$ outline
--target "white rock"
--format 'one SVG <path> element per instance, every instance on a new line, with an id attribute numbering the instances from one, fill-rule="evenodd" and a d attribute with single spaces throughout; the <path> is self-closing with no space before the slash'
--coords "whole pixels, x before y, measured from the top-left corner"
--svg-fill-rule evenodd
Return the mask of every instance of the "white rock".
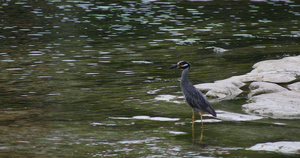
<path id="1" fill-rule="evenodd" d="M 276 60 L 268 60 L 259 62 L 254 65 L 253 68 L 256 68 L 250 73 L 254 73 L 271 72 L 278 72 L 276 73 L 285 72 L 289 72 L 300 75 L 299 74 L 300 70 L 300 56 L 296 56 L 292 57 L 286 57 L 282 59 Z"/>
<path id="2" fill-rule="evenodd" d="M 181 98 L 180 97 L 173 95 L 159 95 L 154 98 L 156 100 L 170 102 L 180 104 L 178 103 L 182 103 L 182 102 L 175 100 L 177 99 Z"/>
<path id="3" fill-rule="evenodd" d="M 224 100 L 228 100 L 232 99 L 242 93 L 241 87 L 245 85 L 246 82 L 263 82 L 282 83 L 286 83 L 294 81 L 299 74 L 300 76 L 300 55 L 295 57 L 288 57 L 278 60 L 272 60 L 262 61 L 257 63 L 253 66 L 254 70 L 244 75 L 230 77 L 230 78 L 214 82 L 215 83 L 207 83 L 199 84 L 195 85 L 199 90 L 208 92 L 206 94 L 209 98 L 213 98 L 219 101 Z"/>
<path id="4" fill-rule="evenodd" d="M 300 117 L 300 93 L 292 91 L 283 91 L 281 92 L 271 93 L 267 94 L 263 94 L 255 96 L 250 99 L 250 103 L 242 105 L 243 110 L 247 113 L 252 114 L 274 118 L 293 119 L 299 119 Z"/>
<path id="5" fill-rule="evenodd" d="M 269 151 L 281 153 L 288 154 L 299 154 L 300 152 L 300 142 L 298 141 L 280 141 L 278 142 L 274 142 L 260 143 L 255 145 L 251 147 L 246 149 L 246 150 L 263 151 Z"/>
<path id="6" fill-rule="evenodd" d="M 267 117 L 287 119 L 300 119 L 300 81 L 289 85 L 285 88 L 276 83 L 289 83 L 296 80 L 298 75 L 300 77 L 300 56 L 295 56 L 293 57 L 286 57 L 282 59 L 262 61 L 253 65 L 254 70 L 244 75 L 235 76 L 222 80 L 216 81 L 213 83 L 204 83 L 195 85 L 195 87 L 204 93 L 210 101 L 220 101 L 233 99 L 243 92 L 241 89 L 247 83 L 251 83 L 249 87 L 250 91 L 248 95 L 249 99 L 249 103 L 243 105 L 242 108 L 246 113 L 253 115 L 258 115 L 263 117 Z M 169 95 L 158 95 L 155 100 L 177 103 L 184 103 L 178 100 L 180 96 Z M 231 117 L 219 113 L 217 117 L 223 120 L 248 120 L 248 116 L 244 118 L 244 115 Z M 240 119 L 235 118 L 240 117 Z"/>
<path id="7" fill-rule="evenodd" d="M 225 121 L 248 121 L 262 119 L 263 117 L 253 115 L 243 114 L 236 113 L 224 111 L 220 110 L 215 111 L 217 112 L 217 118 L 222 120 Z"/>
<path id="8" fill-rule="evenodd" d="M 288 85 L 288 87 L 290 90 L 300 92 L 300 82 L 298 82 Z"/>
<path id="9" fill-rule="evenodd" d="M 188 134 L 186 132 L 178 131 L 168 131 L 169 133 L 177 135 Z"/>
<path id="10" fill-rule="evenodd" d="M 108 117 L 111 119 L 121 119 L 119 120 L 132 119 L 146 120 L 159 121 L 176 121 L 180 120 L 179 118 L 175 118 L 163 117 L 152 117 L 145 115 L 137 115 L 139 116 L 125 117 Z"/>
<path id="11" fill-rule="evenodd" d="M 273 82 L 274 83 L 287 83 L 296 80 L 296 74 L 295 74 L 292 72 L 280 72 L 275 71 L 271 72 L 261 72 L 257 74 L 252 72 L 245 75 L 243 80 L 244 82 L 255 81 Z"/>
<path id="12" fill-rule="evenodd" d="M 202 121 L 205 123 L 215 123 L 222 122 L 222 120 L 216 119 L 203 119 Z M 200 118 L 199 120 L 195 120 L 194 122 L 201 122 Z M 191 123 L 192 123 L 192 122 L 191 121 Z"/>
<path id="13" fill-rule="evenodd" d="M 253 65 L 254 70 L 247 74 L 262 79 L 256 81 L 262 81 L 278 83 L 285 83 L 290 82 L 296 79 L 296 76 L 300 74 L 300 56 L 296 56 L 294 57 L 286 57 L 282 59 L 276 60 L 268 60 L 259 62 Z"/>
<path id="14" fill-rule="evenodd" d="M 278 85 L 273 83 L 263 82 L 252 82 L 249 86 L 250 91 L 251 91 L 248 95 L 248 97 L 251 97 L 255 95 L 270 93 L 278 92 L 283 91 L 288 91 L 287 89 L 282 87 Z"/>
<path id="15" fill-rule="evenodd" d="M 201 91 L 205 91 L 208 98 L 212 98 L 216 101 L 229 100 L 234 98 L 242 93 L 241 87 L 243 87 L 246 83 L 250 82 L 250 92 L 248 95 L 249 99 L 249 103 L 243 105 L 242 108 L 246 113 L 253 114 L 265 117 L 279 118 L 286 119 L 300 119 L 300 82 L 288 85 L 287 89 L 275 83 L 288 83 L 296 80 L 298 75 L 300 77 L 300 56 L 296 56 L 294 57 L 286 57 L 282 59 L 276 60 L 272 60 L 262 61 L 255 64 L 252 71 L 244 75 L 230 77 L 230 78 L 214 82 L 215 83 L 206 83 L 194 85 Z"/>
<path id="16" fill-rule="evenodd" d="M 206 95 L 209 99 L 210 98 L 217 100 L 227 100 L 232 99 L 238 95 L 243 91 L 240 89 L 239 88 L 245 85 L 244 83 L 240 82 L 238 77 L 231 77 L 231 78 L 223 80 L 216 81 L 213 83 L 208 83 L 198 84 L 194 86 L 201 91 L 207 91 Z"/>

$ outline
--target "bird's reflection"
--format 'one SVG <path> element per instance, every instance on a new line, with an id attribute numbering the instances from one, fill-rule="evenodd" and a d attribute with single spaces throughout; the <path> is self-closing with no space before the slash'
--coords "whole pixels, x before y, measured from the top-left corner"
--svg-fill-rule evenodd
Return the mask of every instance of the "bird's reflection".
<path id="1" fill-rule="evenodd" d="M 192 123 L 192 132 L 193 142 L 195 142 L 195 135 L 194 124 L 194 120 Z M 199 143 L 201 143 L 203 139 L 203 126 L 201 129 L 201 133 Z"/>

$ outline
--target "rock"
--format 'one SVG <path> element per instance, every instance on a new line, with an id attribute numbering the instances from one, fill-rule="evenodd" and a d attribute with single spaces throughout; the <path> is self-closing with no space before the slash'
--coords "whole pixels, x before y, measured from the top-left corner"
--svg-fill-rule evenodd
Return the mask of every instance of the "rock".
<path id="1" fill-rule="evenodd" d="M 276 60 L 270 60 L 262 61 L 257 63 L 253 65 L 254 70 L 250 72 L 253 74 L 258 74 L 264 72 L 271 73 L 271 72 L 275 73 L 279 73 L 283 72 L 284 73 L 289 72 L 294 74 L 295 75 L 299 75 L 300 69 L 300 56 L 296 56 L 292 57 L 286 57 L 282 59 Z"/>
<path id="2" fill-rule="evenodd" d="M 206 96 L 209 98 L 216 100 L 227 100 L 235 98 L 238 95 L 243 91 L 239 88 L 245 85 L 245 83 L 240 82 L 238 78 L 239 77 L 233 77 L 228 79 L 216 81 L 213 83 L 208 83 L 198 84 L 194 86 L 201 91 L 207 91 Z"/>
<path id="3" fill-rule="evenodd" d="M 255 95 L 270 93 L 278 92 L 283 91 L 288 91 L 287 89 L 282 87 L 278 85 L 273 83 L 263 82 L 253 82 L 249 85 L 250 93 L 248 95 L 249 98 Z"/>
<path id="4" fill-rule="evenodd" d="M 287 86 L 290 90 L 300 92 L 300 82 L 296 82 L 296 83 L 291 84 Z"/>
<path id="5" fill-rule="evenodd" d="M 204 118 L 203 121 L 204 122 L 214 123 L 218 122 L 227 121 L 233 121 L 237 122 L 244 121 L 251 121 L 256 120 L 263 119 L 263 117 L 251 115 L 245 114 L 243 114 L 231 112 L 220 110 L 216 110 L 217 116 L 217 117 L 212 119 L 208 119 Z M 204 113 L 203 116 L 208 117 L 213 117 L 210 114 Z M 201 122 L 200 118 L 199 120 L 195 120 L 195 122 Z"/>
<path id="6" fill-rule="evenodd" d="M 299 154 L 300 152 L 300 142 L 298 141 L 280 141 L 278 142 L 274 142 L 260 143 L 255 145 L 251 147 L 246 149 L 246 150 L 263 151 L 268 151 L 280 153 L 287 154 Z"/>
<path id="7" fill-rule="evenodd" d="M 277 83 L 287 83 L 295 80 L 297 75 L 300 75 L 300 56 L 295 56 L 297 57 L 286 57 L 282 59 L 278 60 L 272 60 L 262 61 L 257 63 L 253 65 L 254 70 L 253 70 L 248 74 L 252 77 L 257 77 L 256 81 L 261 81 Z"/>
<path id="8" fill-rule="evenodd" d="M 222 80 L 215 81 L 214 83 L 204 83 L 195 85 L 195 87 L 204 93 L 210 101 L 220 101 L 233 99 L 243 92 L 241 88 L 250 82 L 249 87 L 250 91 L 248 95 L 248 103 L 242 105 L 242 109 L 247 113 L 253 115 L 258 115 L 261 117 L 266 117 L 288 119 L 300 119 L 300 82 L 290 84 L 285 88 L 276 83 L 290 83 L 296 80 L 299 75 L 300 77 L 300 56 L 295 56 L 293 57 L 286 57 L 282 59 L 262 61 L 253 65 L 254 70 L 244 75 L 235 76 Z M 168 95 L 158 95 L 155 100 L 170 102 L 179 104 L 184 102 L 178 100 L 183 98 L 182 96 Z M 248 120 L 248 116 L 244 118 L 244 115 L 238 116 L 236 117 L 241 117 L 241 122 L 243 119 Z M 228 120 L 235 120 L 235 118 L 230 119 L 229 116 L 224 116 L 224 119 L 229 118 Z M 150 92 L 155 94 L 155 90 Z M 217 117 L 223 117 L 222 114 Z"/>
<path id="9" fill-rule="evenodd" d="M 160 121 L 178 121 L 181 119 L 177 118 L 161 117 L 152 117 L 145 115 L 136 115 L 138 116 L 126 117 L 108 117 L 111 119 L 117 119 L 121 120 L 132 119 L 145 120 Z"/>
<path id="10" fill-rule="evenodd" d="M 296 119 L 300 118 L 300 96 L 300 81 L 289 85 L 285 88 L 276 83 L 289 83 L 295 81 L 300 74 L 300 56 L 296 56 L 294 57 L 286 57 L 282 59 L 276 60 L 272 60 L 262 61 L 255 64 L 253 66 L 254 69 L 250 72 L 244 75 L 230 77 L 230 78 L 214 82 L 215 83 L 208 83 L 198 84 L 194 86 L 200 90 L 200 91 L 205 92 L 208 99 L 212 99 L 215 101 L 229 100 L 234 98 L 243 92 L 241 89 L 246 83 L 251 83 L 249 87 L 250 91 L 248 95 L 249 103 L 243 105 L 242 108 L 246 113 L 251 114 L 267 117 L 289 119 Z"/>
<path id="11" fill-rule="evenodd" d="M 179 97 L 174 95 L 159 95 L 154 98 L 156 100 L 170 102 L 180 104 L 178 103 L 182 103 L 182 102 L 175 100 L 181 97 Z"/>
<path id="12" fill-rule="evenodd" d="M 268 117 L 275 118 L 292 119 L 296 119 L 300 118 L 300 93 L 298 93 L 294 91 L 289 91 L 289 90 L 278 85 L 273 83 L 261 82 L 252 82 L 249 87 L 251 91 L 248 95 L 250 103 L 246 104 L 245 103 L 242 107 L 245 112 L 251 114 Z"/>
<path id="13" fill-rule="evenodd" d="M 206 83 L 194 85 L 201 91 L 206 91 L 207 96 L 217 100 L 228 100 L 232 99 L 241 93 L 242 93 L 241 87 L 245 85 L 246 82 L 261 82 L 284 83 L 288 83 L 294 81 L 299 74 L 300 76 L 300 56 L 296 56 L 294 57 L 288 57 L 278 60 L 272 60 L 262 61 L 257 63 L 253 65 L 254 70 L 247 74 L 238 76 L 234 76 L 224 80 L 217 81 L 213 83 Z"/>
<path id="14" fill-rule="evenodd" d="M 267 117 L 275 118 L 292 119 L 299 119 L 300 117 L 300 93 L 292 91 L 283 91 L 279 92 L 266 94 L 263 94 L 252 97 L 249 101 L 250 103 L 242 105 L 243 110 L 247 113 Z"/>
<path id="15" fill-rule="evenodd" d="M 273 71 L 275 72 L 263 72 L 257 73 L 257 74 L 252 72 L 247 74 L 246 76 L 245 74 L 241 80 L 243 82 L 248 82 L 259 81 L 264 82 L 281 83 L 287 83 L 296 80 L 296 75 L 291 73 L 292 72 L 277 72 Z"/>
<path id="16" fill-rule="evenodd" d="M 217 118 L 220 119 L 224 121 L 249 121 L 256 120 L 264 118 L 263 117 L 251 115 L 243 114 L 236 113 L 230 112 L 219 110 L 215 111 L 217 112 Z"/>

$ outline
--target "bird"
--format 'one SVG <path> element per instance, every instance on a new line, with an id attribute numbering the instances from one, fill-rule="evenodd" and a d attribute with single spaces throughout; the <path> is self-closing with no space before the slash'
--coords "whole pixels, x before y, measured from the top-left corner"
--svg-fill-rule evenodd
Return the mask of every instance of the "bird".
<path id="1" fill-rule="evenodd" d="M 189 80 L 188 77 L 189 70 L 191 66 L 190 63 L 189 63 L 185 61 L 180 61 L 176 64 L 175 64 L 168 68 L 170 69 L 177 68 L 183 69 L 182 71 L 180 83 L 181 90 L 184 96 L 185 100 L 185 101 L 192 109 L 193 114 L 192 117 L 192 127 L 194 127 L 195 113 L 195 111 L 199 113 L 200 115 L 201 120 L 202 128 L 204 128 L 203 124 L 202 113 L 206 112 L 210 114 L 215 117 L 217 117 L 217 115 L 215 111 L 212 107 L 209 102 L 203 94 L 197 89 L 195 87 Z"/>

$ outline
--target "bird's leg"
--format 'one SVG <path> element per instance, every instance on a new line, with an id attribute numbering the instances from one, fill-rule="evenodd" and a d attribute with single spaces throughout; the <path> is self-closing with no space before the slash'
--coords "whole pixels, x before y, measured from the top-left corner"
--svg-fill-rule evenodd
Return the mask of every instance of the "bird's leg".
<path id="1" fill-rule="evenodd" d="M 202 128 L 204 128 L 203 123 L 202 114 L 203 113 L 199 112 L 201 120 Z"/>
<path id="2" fill-rule="evenodd" d="M 194 110 L 192 110 L 193 114 L 192 119 L 192 127 L 194 127 L 194 123 L 195 117 Z"/>
<path id="3" fill-rule="evenodd" d="M 192 114 L 193 112 L 192 119 L 192 130 L 193 142 L 195 140 L 194 127 L 194 122 L 195 118 L 194 109 L 192 109 Z"/>
<path id="4" fill-rule="evenodd" d="M 201 143 L 203 138 L 203 128 L 201 128 L 201 134 L 199 143 Z"/>

